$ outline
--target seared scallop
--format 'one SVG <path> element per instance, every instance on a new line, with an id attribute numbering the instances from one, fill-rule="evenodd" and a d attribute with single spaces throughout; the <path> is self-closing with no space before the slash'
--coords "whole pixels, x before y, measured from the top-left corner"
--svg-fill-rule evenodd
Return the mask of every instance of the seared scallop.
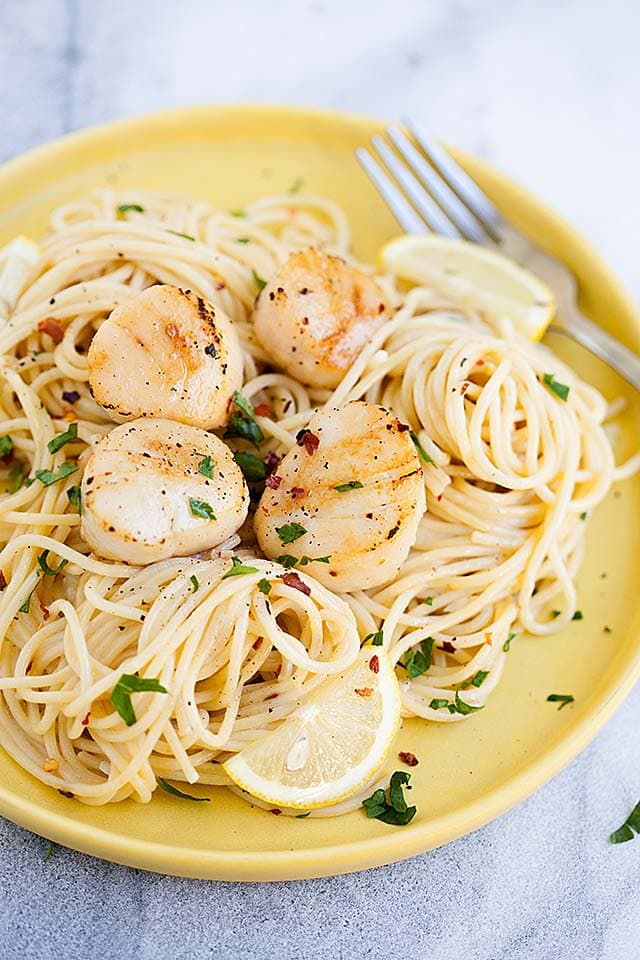
<path id="1" fill-rule="evenodd" d="M 323 584 L 340 592 L 370 588 L 392 580 L 402 565 L 416 539 L 418 525 L 426 507 L 424 480 L 419 458 L 408 427 L 382 407 L 357 400 L 341 408 L 320 410 L 297 436 L 296 446 L 285 456 L 261 497 L 253 523 L 260 547 L 269 558 L 284 557 L 281 562 L 302 566 Z"/>
<path id="2" fill-rule="evenodd" d="M 88 354 L 89 383 L 93 397 L 118 422 L 143 416 L 167 417 L 177 421 L 208 429 L 220 426 L 226 422 L 229 399 L 242 383 L 242 355 L 237 335 L 229 319 L 201 297 L 171 285 L 154 285 L 134 296 L 132 300 L 114 309 L 94 335 Z"/>
<path id="3" fill-rule="evenodd" d="M 291 254 L 260 294 L 254 312 L 255 331 L 259 340 L 273 362 L 293 377 L 306 385 L 327 388 L 335 388 L 375 331 L 388 317 L 384 296 L 375 281 L 338 257 L 311 248 Z"/>
<path id="4" fill-rule="evenodd" d="M 87 463 L 82 480 L 82 536 L 97 555 L 134 564 L 147 564 L 170 557 L 189 555 L 217 546 L 238 530 L 247 516 L 249 497 L 243 475 L 226 444 L 216 436 L 201 429 L 167 420 L 149 418 L 120 425 L 100 440 Z"/>

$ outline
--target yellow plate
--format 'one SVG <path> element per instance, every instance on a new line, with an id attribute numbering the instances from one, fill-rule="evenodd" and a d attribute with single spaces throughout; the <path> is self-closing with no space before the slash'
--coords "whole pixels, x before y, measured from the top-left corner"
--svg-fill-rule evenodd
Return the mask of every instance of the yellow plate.
<path id="1" fill-rule="evenodd" d="M 126 802 L 96 809 L 67 799 L 38 783 L 0 753 L 0 814 L 53 840 L 100 857 L 164 873 L 231 880 L 269 880 L 330 875 L 383 864 L 425 851 L 469 832 L 517 803 L 554 775 L 586 745 L 630 689 L 640 670 L 640 609 L 636 579 L 640 554 L 640 479 L 622 484 L 599 509 L 589 528 L 587 555 L 579 580 L 580 605 L 585 618 L 551 639 L 519 639 L 510 653 L 503 680 L 483 713 L 455 726 L 406 722 L 397 749 L 413 751 L 421 761 L 411 774 L 418 814 L 409 826 L 397 829 L 368 819 L 359 811 L 338 819 L 290 819 L 250 807 L 227 790 L 213 790 L 211 804 L 190 804 L 160 792 L 149 806 Z M 399 231 L 356 162 L 352 151 L 384 128 L 380 122 L 333 113 L 268 107 L 222 107 L 182 110 L 116 123 L 69 136 L 7 164 L 0 172 L 0 242 L 20 233 L 41 234 L 51 208 L 98 186 L 141 186 L 189 192 L 232 210 L 261 194 L 286 189 L 300 176 L 308 189 L 331 196 L 345 207 L 353 224 L 356 255 L 372 260 L 379 245 Z M 640 344 L 640 316 L 598 256 L 570 227 L 515 185 L 474 158 L 460 158 L 509 218 L 569 263 L 579 277 L 583 311 L 636 349 Z M 626 394 L 631 404 L 622 421 L 621 453 L 629 456 L 640 433 L 639 400 L 606 368 L 560 338 L 552 345 L 610 397 Z M 544 699 L 550 692 L 573 693 L 576 703 L 560 711 Z"/>

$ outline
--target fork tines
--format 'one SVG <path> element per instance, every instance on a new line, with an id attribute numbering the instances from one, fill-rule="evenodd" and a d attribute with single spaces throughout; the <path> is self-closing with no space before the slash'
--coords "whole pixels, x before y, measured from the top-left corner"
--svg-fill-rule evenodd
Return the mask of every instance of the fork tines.
<path id="1" fill-rule="evenodd" d="M 499 229 L 503 222 L 500 214 L 488 197 L 450 155 L 447 151 L 411 122 L 405 120 L 405 126 L 410 136 L 398 127 L 388 127 L 386 134 L 393 147 L 381 136 L 373 137 L 371 146 L 384 165 L 380 164 L 367 149 L 360 148 L 355 152 L 362 166 L 406 232 L 410 233 L 423 232 L 427 229 L 444 236 L 460 237 L 482 244 L 499 242 Z"/>

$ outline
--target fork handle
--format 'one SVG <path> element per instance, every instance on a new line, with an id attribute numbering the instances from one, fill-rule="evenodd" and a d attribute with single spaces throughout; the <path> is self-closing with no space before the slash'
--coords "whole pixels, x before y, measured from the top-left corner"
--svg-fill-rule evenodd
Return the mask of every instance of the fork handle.
<path id="1" fill-rule="evenodd" d="M 619 373 L 622 377 L 636 389 L 640 391 L 640 356 L 623 345 L 616 339 L 583 315 L 576 309 L 561 313 L 552 327 L 554 331 L 568 335 L 606 363 Z"/>

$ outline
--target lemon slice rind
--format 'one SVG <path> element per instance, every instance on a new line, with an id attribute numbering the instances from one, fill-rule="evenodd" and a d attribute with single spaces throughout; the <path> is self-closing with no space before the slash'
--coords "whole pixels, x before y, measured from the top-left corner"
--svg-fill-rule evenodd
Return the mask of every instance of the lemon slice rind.
<path id="1" fill-rule="evenodd" d="M 531 340 L 538 340 L 543 336 L 553 317 L 556 304 L 554 294 L 543 281 L 511 259 L 495 251 L 467 241 L 426 234 L 402 236 L 388 242 L 379 250 L 378 259 L 382 267 L 396 276 L 417 285 L 428 286 L 462 308 L 488 314 L 495 319 L 510 317 L 518 330 Z"/>
<path id="2" fill-rule="evenodd" d="M 399 726 L 401 702 L 398 683 L 391 663 L 386 654 L 375 647 L 364 647 L 354 664 L 338 675 L 323 682 L 303 705 L 274 731 L 244 749 L 224 764 L 225 771 L 235 784 L 248 793 L 275 806 L 296 809 L 315 809 L 339 803 L 361 790 L 374 776 L 386 760 Z M 371 661 L 375 656 L 377 671 L 371 669 Z"/>

